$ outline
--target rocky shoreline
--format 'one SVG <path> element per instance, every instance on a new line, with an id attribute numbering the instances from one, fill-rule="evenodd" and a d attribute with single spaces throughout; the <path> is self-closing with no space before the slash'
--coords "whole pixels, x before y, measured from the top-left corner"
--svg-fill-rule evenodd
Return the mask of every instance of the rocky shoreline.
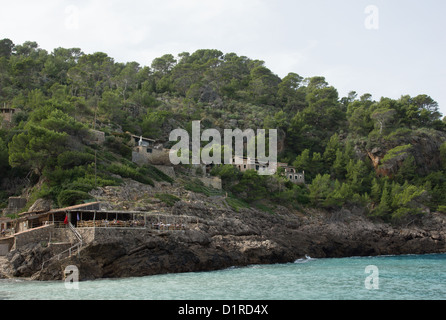
<path id="1" fill-rule="evenodd" d="M 271 264 L 292 262 L 307 255 L 316 258 L 442 253 L 446 252 L 446 215 L 439 213 L 428 214 L 409 226 L 394 226 L 384 223 L 370 221 L 360 212 L 345 210 L 336 214 L 325 212 L 315 211 L 300 213 L 281 207 L 273 214 L 254 209 L 242 209 L 237 212 L 233 210 L 211 207 L 202 202 L 177 202 L 172 209 L 172 214 L 194 216 L 198 222 L 190 226 L 188 231 L 167 233 L 147 233 L 106 241 L 96 241 L 84 247 L 79 255 L 51 263 L 41 270 L 41 263 L 49 256 L 49 248 L 44 248 L 39 244 L 31 244 L 22 250 L 10 252 L 0 268 L 0 278 L 20 277 L 36 280 L 60 280 L 64 278 L 63 271 L 66 266 L 75 265 L 79 268 L 80 280 L 92 280 L 102 278 L 120 278 L 146 276 L 160 274 L 219 270 L 233 266 L 243 266 L 255 264 Z"/>

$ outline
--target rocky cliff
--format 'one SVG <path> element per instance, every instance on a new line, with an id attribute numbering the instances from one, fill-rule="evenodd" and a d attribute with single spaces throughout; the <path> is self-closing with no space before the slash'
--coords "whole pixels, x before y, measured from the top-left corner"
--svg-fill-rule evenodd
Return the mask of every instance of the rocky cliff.
<path id="1" fill-rule="evenodd" d="M 195 218 L 197 223 L 191 223 L 187 231 L 166 233 L 144 232 L 140 234 L 130 233 L 126 236 L 96 240 L 82 249 L 80 255 L 48 264 L 41 272 L 40 263 L 48 253 L 48 249 L 38 245 L 30 246 L 24 250 L 11 252 L 8 257 L 9 261 L 4 265 L 3 276 L 14 276 L 31 277 L 38 280 L 54 280 L 63 279 L 63 269 L 69 265 L 75 265 L 79 268 L 81 280 L 143 276 L 159 274 L 216 270 L 234 266 L 244 266 L 252 264 L 268 264 L 292 262 L 307 255 L 316 258 L 326 258 L 356 256 L 418 254 L 446 252 L 446 215 L 437 213 L 426 215 L 414 224 L 398 227 L 371 221 L 360 212 L 345 210 L 334 214 L 320 211 L 297 212 L 283 207 L 278 207 L 273 215 L 254 209 L 243 209 L 238 212 L 218 206 L 218 199 L 210 200 L 201 195 L 192 194 L 195 200 L 177 202 L 171 210 L 172 215 L 187 215 Z"/>
<path id="2" fill-rule="evenodd" d="M 411 155 L 414 160 L 414 166 L 417 175 L 424 176 L 430 173 L 441 169 L 440 147 L 446 140 L 446 133 L 434 130 L 420 129 L 419 130 L 409 131 L 398 134 L 391 135 L 390 137 L 379 139 L 378 146 L 366 147 L 365 152 L 371 160 L 377 174 L 381 176 L 394 176 L 401 167 L 404 161 Z M 408 148 L 396 153 L 386 161 L 383 161 L 390 151 L 401 146 L 407 146 Z"/>

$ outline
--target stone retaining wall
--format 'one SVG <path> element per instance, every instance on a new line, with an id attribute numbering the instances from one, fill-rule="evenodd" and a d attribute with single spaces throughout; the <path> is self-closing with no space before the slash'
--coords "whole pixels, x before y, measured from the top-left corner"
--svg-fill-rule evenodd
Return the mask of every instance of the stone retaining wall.
<path id="1" fill-rule="evenodd" d="M 93 241 L 98 242 L 110 242 L 119 241 L 125 238 L 130 238 L 135 239 L 140 238 L 142 239 L 153 232 L 149 229 L 135 228 L 79 228 L 78 231 L 81 235 L 83 239 L 84 244 L 92 243 Z"/>
<path id="2" fill-rule="evenodd" d="M 16 249 L 19 249 L 27 244 L 32 243 L 40 243 L 44 242 L 48 243 L 50 239 L 50 233 L 54 230 L 54 226 L 53 225 L 49 225 L 49 226 L 38 227 L 38 228 L 28 230 L 14 235 L 15 239 L 15 245 Z"/>
<path id="3" fill-rule="evenodd" d="M 0 238 L 0 256 L 6 256 L 13 246 L 14 244 L 14 238 L 12 237 L 9 237 L 5 238 Z"/>
<path id="4" fill-rule="evenodd" d="M 210 187 L 211 187 L 218 190 L 222 190 L 222 182 L 221 178 L 217 177 L 200 177 L 199 179 L 203 182 L 205 186 Z"/>
<path id="5" fill-rule="evenodd" d="M 54 228 L 51 232 L 51 242 L 65 242 L 74 243 L 78 242 L 78 241 L 73 233 L 67 228 Z"/>
<path id="6" fill-rule="evenodd" d="M 54 225 L 48 225 L 28 230 L 24 232 L 18 233 L 14 235 L 15 239 L 15 248 L 18 249 L 30 243 L 68 243 L 73 243 L 77 242 L 77 240 L 72 232 L 67 228 L 54 228 Z"/>
<path id="7" fill-rule="evenodd" d="M 10 250 L 11 246 L 7 243 L 0 243 L 0 256 L 6 256 Z"/>
<path id="8" fill-rule="evenodd" d="M 67 228 L 57 229 L 53 225 L 49 225 L 29 230 L 15 235 L 15 248 L 19 249 L 30 243 L 43 243 L 47 244 L 51 242 L 53 246 L 54 243 L 67 244 L 72 244 L 77 243 L 77 240 L 73 233 Z M 140 228 L 78 228 L 77 230 L 82 237 L 84 245 L 89 244 L 95 241 L 104 243 L 109 242 L 119 241 L 123 239 L 143 239 L 147 236 L 152 233 L 152 230 Z M 11 243 L 6 246 L 7 242 L 1 249 L 6 251 L 5 247 L 8 247 L 8 253 L 11 248 L 14 238 L 11 238 Z"/>

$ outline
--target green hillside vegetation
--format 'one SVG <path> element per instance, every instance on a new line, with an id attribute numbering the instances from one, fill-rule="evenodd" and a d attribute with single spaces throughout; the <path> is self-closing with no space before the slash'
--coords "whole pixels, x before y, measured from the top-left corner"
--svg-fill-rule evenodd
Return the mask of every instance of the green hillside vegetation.
<path id="1" fill-rule="evenodd" d="M 132 163 L 129 132 L 165 142 L 165 147 L 171 147 L 168 137 L 171 130 L 179 128 L 190 130 L 192 121 L 200 120 L 203 128 L 277 129 L 283 146 L 278 159 L 305 171 L 307 186 L 294 185 L 278 174 L 266 178 L 248 170 L 242 174 L 230 166 L 214 168 L 213 174 L 222 177 L 225 191 L 231 193 L 230 202 L 237 207 L 241 204 L 259 204 L 263 201 L 296 207 L 308 206 L 333 210 L 353 206 L 362 208 L 370 215 L 390 222 L 410 219 L 430 210 L 446 211 L 446 123 L 439 111 L 437 102 L 427 95 L 403 96 L 397 100 L 384 97 L 375 101 L 369 93 L 359 96 L 353 91 L 345 98 L 321 76 L 306 78 L 292 72 L 282 79 L 267 68 L 265 62 L 215 50 L 199 50 L 193 53 L 167 54 L 153 60 L 150 66 L 142 66 L 136 62 L 121 63 L 101 52 L 87 54 L 78 48 L 57 48 L 50 53 L 40 48 L 36 42 L 14 43 L 6 38 L 0 42 L 0 106 L 17 109 L 11 125 L 0 128 L 0 204 L 4 207 L 9 196 L 20 194 L 27 184 L 32 186 L 30 201 L 43 197 L 53 199 L 58 206 L 65 206 L 91 200 L 88 192 L 97 187 L 122 184 L 122 178 L 129 178 L 152 186 L 155 181 L 173 181 L 152 166 L 139 167 Z M 89 143 L 90 129 L 102 130 L 107 135 L 104 145 Z M 427 137 L 435 142 L 428 154 L 423 154 L 415 145 Z M 380 149 L 382 154 L 378 166 L 373 164 L 370 157 L 373 149 Z M 190 181 L 187 188 L 211 195 L 209 190 Z"/>

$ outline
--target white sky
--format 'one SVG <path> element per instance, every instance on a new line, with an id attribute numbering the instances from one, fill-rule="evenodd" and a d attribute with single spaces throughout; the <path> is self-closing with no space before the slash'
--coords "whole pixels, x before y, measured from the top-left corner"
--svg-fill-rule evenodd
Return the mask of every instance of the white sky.
<path id="1" fill-rule="evenodd" d="M 442 114 L 446 115 L 446 1 L 442 0 L 266 0 L 92 0 L 20 0 L 8 1 L 0 0 L 0 39 L 9 38 L 18 45 L 26 41 L 35 41 L 43 48 L 50 52 L 56 47 L 80 47 L 85 53 L 104 52 L 119 62 L 136 61 L 142 65 L 150 65 L 153 59 L 167 53 L 193 52 L 198 49 L 218 49 L 225 53 L 233 52 L 254 59 L 264 60 L 269 68 L 281 77 L 293 71 L 304 77 L 325 76 L 328 82 L 338 89 L 341 97 L 347 95 L 349 91 L 357 91 L 359 95 L 370 92 L 377 101 L 382 96 L 397 98 L 404 94 L 412 95 L 427 94 L 439 102 Z M 367 28 L 365 22 L 373 14 L 364 12 L 369 5 L 373 5 L 379 12 L 378 29 Z"/>

